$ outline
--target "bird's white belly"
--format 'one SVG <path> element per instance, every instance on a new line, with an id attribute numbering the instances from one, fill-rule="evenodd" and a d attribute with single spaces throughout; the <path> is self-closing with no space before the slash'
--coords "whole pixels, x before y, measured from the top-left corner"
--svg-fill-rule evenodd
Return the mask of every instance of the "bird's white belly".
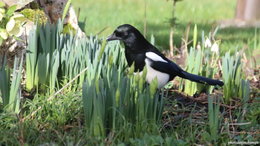
<path id="1" fill-rule="evenodd" d="M 165 73 L 157 71 L 158 70 L 153 69 L 150 65 L 149 59 L 148 61 L 147 59 L 145 60 L 147 69 L 146 81 L 150 84 L 153 80 L 157 78 L 158 84 L 158 88 L 161 88 L 168 83 L 169 79 L 169 75 Z"/>

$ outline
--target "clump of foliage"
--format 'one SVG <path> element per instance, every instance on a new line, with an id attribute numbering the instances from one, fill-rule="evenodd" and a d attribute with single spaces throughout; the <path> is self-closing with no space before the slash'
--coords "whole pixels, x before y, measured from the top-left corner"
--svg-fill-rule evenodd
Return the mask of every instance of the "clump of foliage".
<path id="1" fill-rule="evenodd" d="M 220 112 L 220 101 L 218 97 L 213 97 L 209 96 L 208 99 L 208 131 L 203 133 L 203 139 L 204 137 L 206 141 L 211 142 L 217 144 L 218 140 L 220 137 L 220 129 L 222 118 Z"/>
<path id="2" fill-rule="evenodd" d="M 22 25 L 26 22 L 26 18 L 21 13 L 17 12 L 15 12 L 16 10 L 16 5 L 11 6 L 7 8 L 5 8 L 5 4 L 2 2 L 0 2 L 0 45 L 2 44 L 4 40 L 5 40 L 9 37 L 19 37 L 22 33 Z"/>
<path id="3" fill-rule="evenodd" d="M 242 71 L 241 57 L 240 57 L 239 53 L 235 54 L 234 56 L 230 56 L 230 52 L 227 52 L 223 58 L 222 59 L 222 65 L 224 84 L 224 99 L 225 103 L 229 103 L 233 97 L 237 98 L 238 97 L 242 99 L 243 98 L 249 98 L 249 93 L 250 91 L 249 86 L 249 82 L 246 80 Z"/>
<path id="4" fill-rule="evenodd" d="M 6 59 L 5 57 L 4 62 L 0 69 L 0 83 L 1 81 L 0 87 L 0 91 L 3 103 L 3 105 L 6 111 L 15 113 L 19 113 L 20 109 L 20 104 L 21 92 L 20 85 L 21 87 L 22 72 L 23 56 L 19 62 L 19 59 L 15 58 L 14 62 L 14 66 L 11 74 L 10 75 L 11 70 L 9 68 L 6 64 Z"/>
<path id="5" fill-rule="evenodd" d="M 36 30 L 30 32 L 29 40 L 29 44 L 27 49 L 29 53 L 26 53 L 26 90 L 30 91 L 31 90 L 36 87 L 42 88 L 39 86 L 42 85 L 44 89 L 44 87 L 48 87 L 50 91 L 54 91 L 55 87 L 55 83 L 57 79 L 57 76 L 59 64 L 59 49 L 61 48 L 61 44 L 63 39 L 63 37 L 58 37 L 59 33 L 60 35 L 60 30 L 55 27 L 57 26 L 50 24 L 46 24 L 45 26 L 41 26 Z"/>
<path id="6" fill-rule="evenodd" d="M 211 46 L 211 42 L 210 40 L 205 38 L 203 32 L 202 35 L 202 46 L 198 45 L 201 44 L 197 42 L 197 27 L 196 24 L 194 28 L 193 39 L 193 47 L 191 47 L 188 53 L 186 64 L 187 64 L 186 71 L 191 73 L 210 78 L 215 78 L 213 77 L 217 74 L 218 68 L 217 62 L 219 58 L 218 56 L 219 50 L 217 49 L 214 49 L 218 47 L 218 46 L 215 41 L 213 46 L 212 44 Z M 198 83 L 192 82 L 188 80 L 185 80 L 185 84 L 181 84 L 180 88 L 181 92 L 182 90 L 189 95 L 194 95 L 195 93 L 199 93 L 203 91 L 210 94 L 214 90 L 214 86 L 205 85 Z M 211 37 L 209 38 L 214 37 L 214 33 L 212 37 L 210 33 L 209 35 Z M 206 43 L 210 43 L 210 45 L 208 44 Z"/>
<path id="7" fill-rule="evenodd" d="M 48 18 L 46 16 L 43 10 L 37 9 L 33 9 L 25 8 L 27 9 L 23 9 L 21 12 L 21 14 L 25 15 L 23 16 L 35 23 L 37 23 L 41 25 L 41 24 L 45 24 L 46 23 Z"/>
<path id="8" fill-rule="evenodd" d="M 143 131 L 157 131 L 162 114 L 163 108 L 163 93 L 161 97 L 157 91 L 157 79 L 148 87 L 145 86 L 145 81 L 146 71 L 144 71 L 142 75 L 133 75 L 133 66 L 129 76 L 124 75 L 123 69 L 123 65 L 118 57 L 120 57 L 119 50 L 115 50 L 111 47 L 106 49 L 104 54 L 106 54 L 99 62 L 98 59 L 94 59 L 93 65 L 88 71 L 89 74 L 95 74 L 92 79 L 85 82 L 83 88 L 83 105 L 86 119 L 87 127 L 90 131 L 90 134 L 99 137 L 104 137 L 112 133 L 122 131 L 119 129 L 129 129 L 128 135 L 125 135 L 125 138 L 138 136 L 142 135 Z M 112 54 L 117 56 L 112 57 Z"/>
<path id="9" fill-rule="evenodd" d="M 26 55 L 26 90 L 30 92 L 31 91 L 36 88 L 40 90 L 39 91 L 48 89 L 49 93 L 53 92 L 61 86 L 67 83 L 71 80 L 90 64 L 91 60 L 85 58 L 85 55 L 89 53 L 90 50 L 85 48 L 89 47 L 93 47 L 94 51 L 98 46 L 97 41 L 93 37 L 89 40 L 86 38 L 78 38 L 72 35 L 62 34 L 63 26 L 59 20 L 58 25 L 47 23 L 43 26 L 39 26 L 36 30 L 30 32 L 29 40 L 29 44 L 27 48 L 28 52 Z M 81 76 L 74 82 L 78 84 L 82 84 L 86 75 L 79 75 Z M 72 88 L 76 89 L 78 87 L 70 85 L 69 89 L 72 90 Z"/>

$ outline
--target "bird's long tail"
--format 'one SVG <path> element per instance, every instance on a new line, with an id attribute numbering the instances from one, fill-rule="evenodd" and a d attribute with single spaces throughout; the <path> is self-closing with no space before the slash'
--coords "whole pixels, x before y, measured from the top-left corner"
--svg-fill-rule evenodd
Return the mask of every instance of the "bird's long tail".
<path id="1" fill-rule="evenodd" d="M 216 85 L 223 86 L 224 84 L 222 81 L 218 80 L 216 80 L 208 78 L 202 76 L 196 75 L 183 71 L 181 76 L 180 77 L 196 82 L 200 83 L 205 84 L 205 83 L 211 85 Z"/>

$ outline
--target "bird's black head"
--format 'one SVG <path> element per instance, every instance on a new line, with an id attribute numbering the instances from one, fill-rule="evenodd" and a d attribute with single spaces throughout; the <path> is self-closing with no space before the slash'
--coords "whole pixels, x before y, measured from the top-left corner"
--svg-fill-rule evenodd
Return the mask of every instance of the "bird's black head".
<path id="1" fill-rule="evenodd" d="M 147 43 L 146 39 L 144 37 L 136 28 L 131 25 L 127 24 L 123 24 L 123 25 L 118 26 L 116 30 L 107 38 L 107 41 L 118 40 L 122 41 L 126 47 L 127 48 L 131 49 L 131 50 L 135 49 L 139 49 L 144 43 Z"/>

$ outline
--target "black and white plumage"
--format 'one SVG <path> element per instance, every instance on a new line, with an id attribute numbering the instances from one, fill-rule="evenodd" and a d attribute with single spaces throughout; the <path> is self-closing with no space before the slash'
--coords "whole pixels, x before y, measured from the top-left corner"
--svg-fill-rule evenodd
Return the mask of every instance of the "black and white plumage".
<path id="1" fill-rule="evenodd" d="M 127 61 L 128 65 L 130 66 L 134 63 L 135 72 L 142 72 L 142 71 L 146 65 L 147 69 L 146 81 L 150 84 L 153 79 L 157 78 L 158 82 L 158 88 L 162 87 L 172 80 L 177 76 L 196 82 L 205 84 L 222 86 L 225 84 L 221 81 L 212 79 L 192 74 L 189 73 L 180 68 L 178 65 L 168 59 L 160 52 L 156 48 L 156 47 L 149 43 L 139 31 L 134 27 L 128 24 L 124 24 L 119 26 L 107 39 L 107 41 L 118 40 L 122 41 L 125 46 L 125 54 Z"/>

